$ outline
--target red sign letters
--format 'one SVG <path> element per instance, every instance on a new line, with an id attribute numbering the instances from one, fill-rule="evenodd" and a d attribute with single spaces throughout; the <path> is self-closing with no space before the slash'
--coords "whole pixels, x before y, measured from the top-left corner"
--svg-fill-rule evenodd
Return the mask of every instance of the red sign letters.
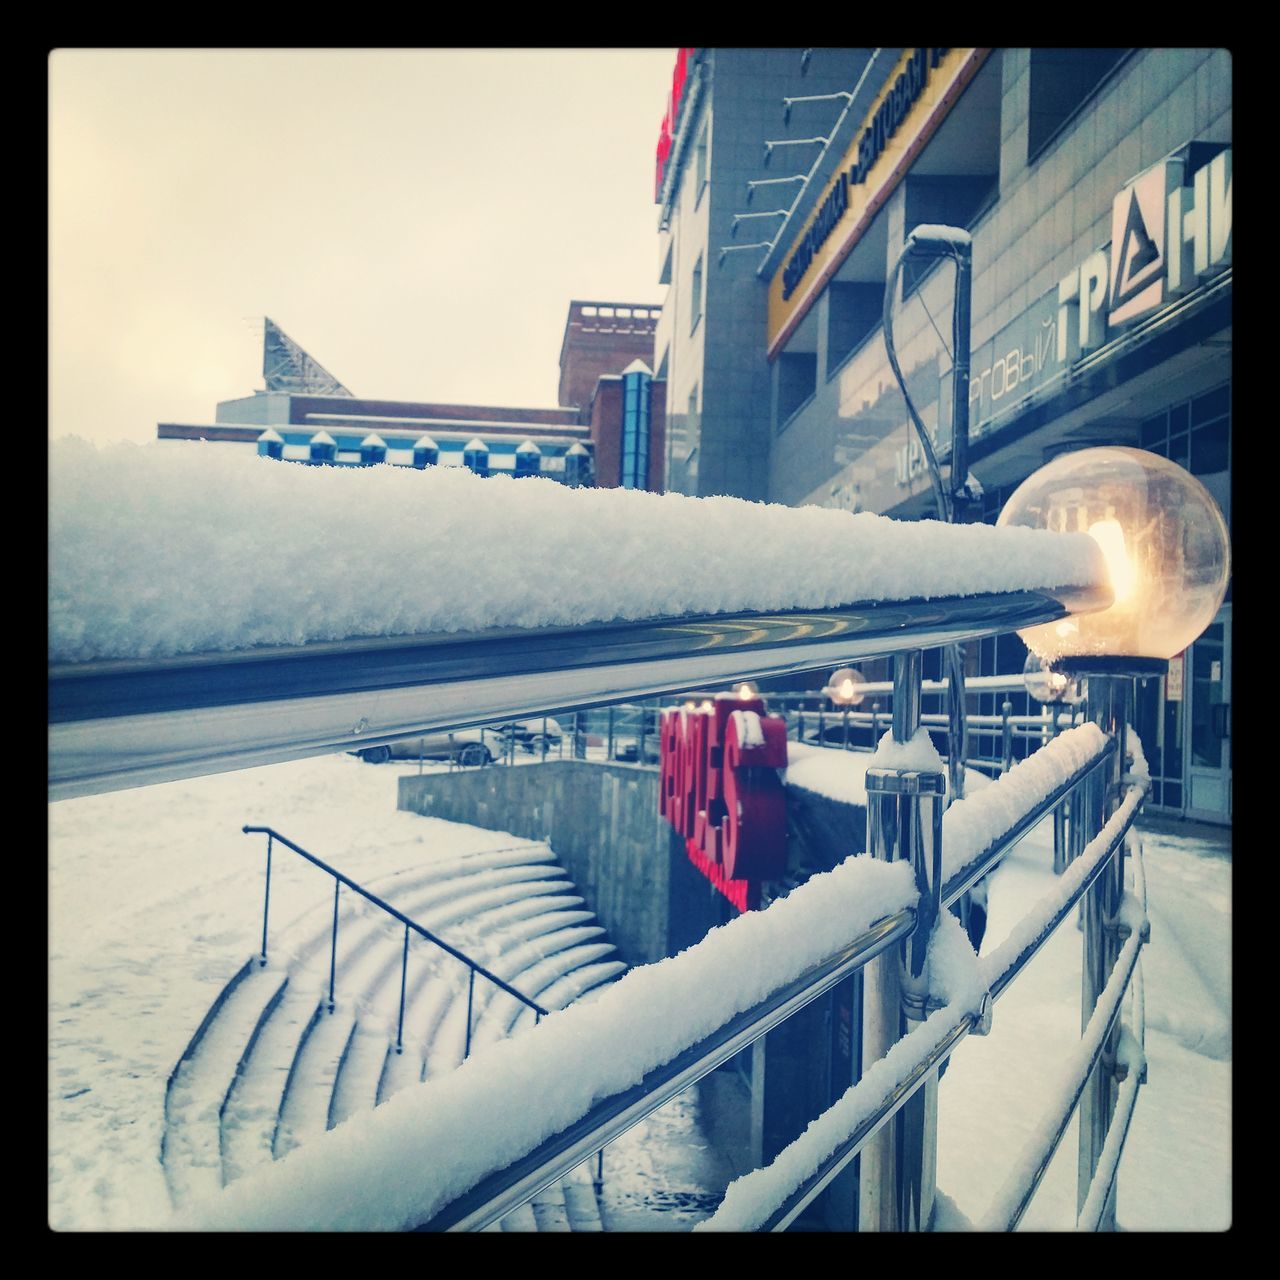
<path id="1" fill-rule="evenodd" d="M 723 696 L 693 709 L 670 709 L 661 713 L 659 811 L 685 839 L 689 859 L 742 911 L 759 904 L 760 881 L 780 877 L 786 866 L 786 826 L 785 793 L 777 771 L 787 764 L 785 721 L 765 715 L 762 699 Z"/>

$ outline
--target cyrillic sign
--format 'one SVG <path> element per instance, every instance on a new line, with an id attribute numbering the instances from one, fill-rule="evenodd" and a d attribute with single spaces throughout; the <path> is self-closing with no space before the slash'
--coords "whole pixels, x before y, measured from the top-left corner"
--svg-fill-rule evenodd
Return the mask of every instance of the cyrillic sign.
<path id="1" fill-rule="evenodd" d="M 1068 365 L 1103 346 L 1121 328 L 1145 317 L 1230 266 L 1232 253 L 1232 152 L 1227 148 L 1202 165 L 1185 185 L 1183 160 L 1164 160 L 1126 183 L 1113 199 L 1111 242 L 1090 254 L 1029 308 L 974 353 L 969 384 L 970 419 L 978 437 L 983 423 Z M 897 486 L 908 487 L 926 470 L 923 452 L 913 430 L 894 458 Z M 950 372 L 942 380 L 937 421 L 950 422 Z"/>
<path id="2" fill-rule="evenodd" d="M 761 881 L 780 877 L 786 866 L 785 792 L 777 771 L 787 764 L 785 720 L 765 715 L 762 699 L 723 695 L 696 706 L 664 710 L 660 724 L 659 812 L 685 840 L 689 860 L 741 911 L 758 906 Z"/>
<path id="3" fill-rule="evenodd" d="M 907 171 L 916 153 L 925 145 L 990 51 L 986 49 L 917 48 L 905 50 L 891 71 L 840 164 L 770 284 L 768 314 L 768 357 L 772 360 Z"/>

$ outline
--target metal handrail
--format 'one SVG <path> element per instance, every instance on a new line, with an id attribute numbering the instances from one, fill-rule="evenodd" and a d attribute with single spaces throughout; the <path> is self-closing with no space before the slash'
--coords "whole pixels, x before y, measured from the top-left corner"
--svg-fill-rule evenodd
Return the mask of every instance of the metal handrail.
<path id="1" fill-rule="evenodd" d="M 941 892 L 942 906 L 947 909 L 965 892 L 996 867 L 1013 846 L 1070 794 L 1083 781 L 1112 757 L 1116 748 L 1113 740 L 1108 739 L 1095 755 L 1082 765 L 967 864 L 954 873 L 944 882 Z"/>
<path id="2" fill-rule="evenodd" d="M 912 932 L 916 923 L 916 910 L 908 908 L 876 922 L 846 946 L 750 1008 L 729 1019 L 721 1027 L 668 1062 L 648 1072 L 635 1087 L 597 1102 L 584 1116 L 506 1168 L 493 1173 L 415 1229 L 423 1231 L 478 1230 L 503 1217 L 684 1090 Z"/>
<path id="3" fill-rule="evenodd" d="M 940 598 L 858 602 L 827 609 L 710 615 L 539 629 L 517 629 L 340 642 L 144 661 L 107 661 L 49 668 L 49 799 L 58 799 L 368 746 L 510 717 L 522 718 L 749 679 L 789 675 L 859 658 L 980 638 L 1107 606 L 1110 589 L 1099 585 Z"/>
<path id="4" fill-rule="evenodd" d="M 404 949 L 402 958 L 400 1006 L 396 1050 L 401 1053 L 404 1014 L 409 932 L 413 931 L 464 964 L 469 969 L 468 992 L 468 1013 L 464 1059 L 469 1056 L 474 993 L 474 980 L 477 973 L 533 1011 L 538 1021 L 548 1010 L 378 896 L 269 826 L 243 825 L 244 834 L 264 834 L 268 837 L 261 954 L 260 964 L 265 966 L 267 959 L 267 938 L 271 869 L 271 853 L 274 841 L 278 841 L 304 859 L 331 875 L 335 882 L 328 1008 L 331 1014 L 335 1007 L 336 946 L 338 923 L 339 887 L 345 885 L 405 926 Z"/>
<path id="5" fill-rule="evenodd" d="M 784 1231 L 847 1165 L 924 1083 L 961 1040 L 981 1022 L 983 1011 L 965 1010 L 901 1079 L 887 1086 L 866 1116 L 795 1189 L 766 1216 L 759 1230 Z M 1060 897 L 1029 942 L 1005 958 L 998 949 L 986 963 L 984 976 L 991 1002 L 997 1000 L 1097 879 L 1126 838 L 1146 789 L 1144 784 L 1131 789 L 1124 803 L 1078 862 L 1074 877 L 1063 885 Z M 1021 1218 L 1073 1114 L 1119 1010 L 1119 1001 L 1127 988 L 1145 932 L 1138 930 L 1122 953 L 1083 1040 L 1092 1050 L 1069 1104 L 1025 1194 L 1020 1199 L 1009 1229 Z M 1108 748 L 1072 775 L 1064 785 L 1068 791 L 1082 784 L 1093 771 L 1110 758 L 1115 743 L 1109 741 Z M 1041 818 L 1063 797 L 1059 794 L 1037 805 Z M 1021 834 L 997 841 L 1006 852 Z M 1131 1100 L 1123 1122 L 1126 1129 L 1133 1109 Z M 1023 826 L 1024 819 L 1014 824 L 1011 833 Z"/>

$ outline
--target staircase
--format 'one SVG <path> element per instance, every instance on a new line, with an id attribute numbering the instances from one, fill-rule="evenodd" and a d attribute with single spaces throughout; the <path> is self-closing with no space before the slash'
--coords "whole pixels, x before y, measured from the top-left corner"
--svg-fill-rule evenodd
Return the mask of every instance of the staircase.
<path id="1" fill-rule="evenodd" d="M 228 981 L 171 1074 L 166 1088 L 161 1160 L 174 1206 L 210 1194 L 361 1111 L 375 1107 L 405 1087 L 455 1069 L 463 1059 L 467 1041 L 469 967 L 417 935 L 411 935 L 405 979 L 403 1037 L 397 1049 L 404 927 L 374 905 L 350 892 L 341 895 L 332 1013 L 328 1007 L 332 898 L 321 894 L 315 908 L 273 937 L 266 966 L 253 957 Z M 529 841 L 502 849 L 464 855 L 370 883 L 367 888 L 550 1011 L 562 1007 L 616 979 L 626 967 L 546 844 Z M 589 1161 L 500 1222 L 503 1231 L 602 1230 Z M 482 1053 L 499 1038 L 528 1033 L 536 1025 L 533 1011 L 477 973 L 472 994 L 470 1054 Z"/>

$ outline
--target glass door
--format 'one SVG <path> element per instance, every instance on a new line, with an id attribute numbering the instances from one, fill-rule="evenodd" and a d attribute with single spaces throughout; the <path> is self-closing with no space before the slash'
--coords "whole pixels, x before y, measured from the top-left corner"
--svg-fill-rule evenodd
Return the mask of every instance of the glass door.
<path id="1" fill-rule="evenodd" d="M 1187 816 L 1201 820 L 1228 823 L 1231 818 L 1231 618 L 1229 604 L 1188 651 L 1189 736 Z"/>

